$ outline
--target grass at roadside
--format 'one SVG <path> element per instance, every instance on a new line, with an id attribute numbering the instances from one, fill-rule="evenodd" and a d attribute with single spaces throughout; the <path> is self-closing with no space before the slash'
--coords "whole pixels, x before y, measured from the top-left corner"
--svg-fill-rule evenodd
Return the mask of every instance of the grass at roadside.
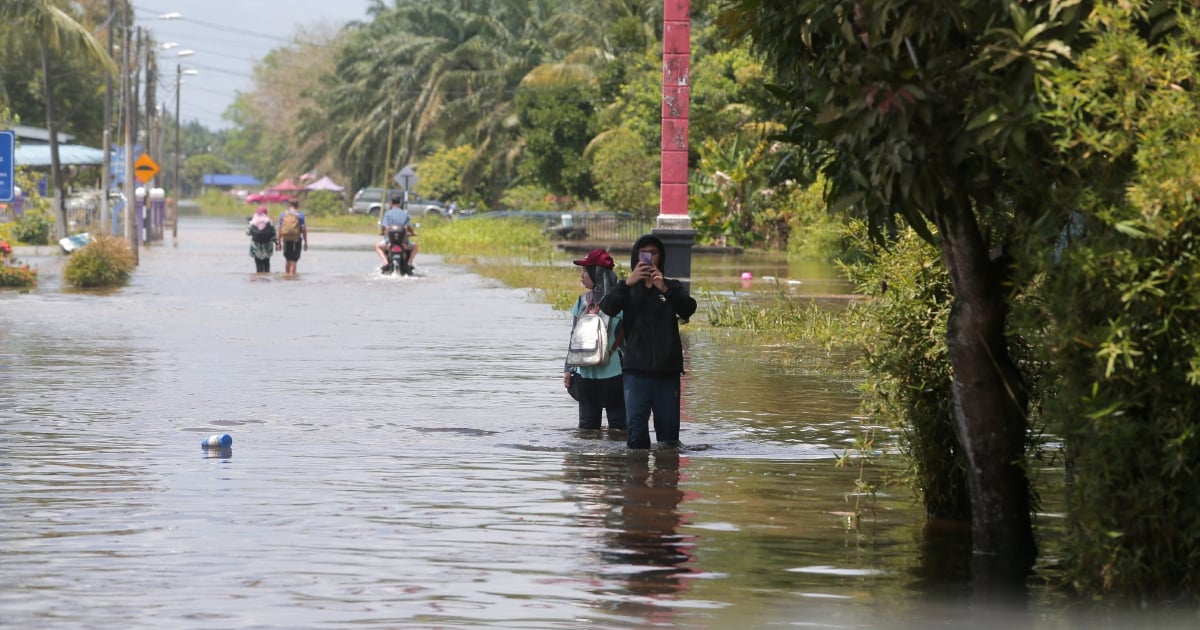
<path id="1" fill-rule="evenodd" d="M 511 287 L 528 288 L 539 300 L 559 310 L 568 310 L 581 290 L 578 268 L 564 263 L 567 259 L 542 232 L 540 225 L 532 222 L 501 219 L 474 218 L 449 221 L 431 217 L 422 220 L 418 238 L 423 251 L 440 255 L 448 262 L 465 266 L 475 273 L 496 279 Z"/>

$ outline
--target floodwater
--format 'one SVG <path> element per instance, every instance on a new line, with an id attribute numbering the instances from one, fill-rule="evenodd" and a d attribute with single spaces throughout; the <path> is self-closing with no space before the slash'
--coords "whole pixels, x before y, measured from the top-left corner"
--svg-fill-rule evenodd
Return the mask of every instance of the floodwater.
<path id="1" fill-rule="evenodd" d="M 575 406 L 560 384 L 568 317 L 527 296 L 421 253 L 417 279 L 377 276 L 371 236 L 315 232 L 295 278 L 284 278 L 279 255 L 269 276 L 256 276 L 240 221 L 184 216 L 177 241 L 144 247 L 132 285 L 110 293 L 64 290 L 54 257 L 39 258 L 41 285 L 31 293 L 0 292 L 0 606 L 4 626 L 18 628 L 386 628 L 901 627 L 1011 621 L 958 602 L 963 570 L 941 559 L 921 533 L 921 513 L 908 496 L 855 494 L 855 479 L 880 473 L 834 466 L 861 431 L 855 382 L 794 351 L 775 348 L 736 357 L 721 353 L 700 325 L 690 326 L 681 451 L 626 452 L 622 436 L 576 430 Z M 202 437 L 231 433 L 230 450 L 201 450 Z M 1022 623 L 1036 612 L 1010 610 Z"/>

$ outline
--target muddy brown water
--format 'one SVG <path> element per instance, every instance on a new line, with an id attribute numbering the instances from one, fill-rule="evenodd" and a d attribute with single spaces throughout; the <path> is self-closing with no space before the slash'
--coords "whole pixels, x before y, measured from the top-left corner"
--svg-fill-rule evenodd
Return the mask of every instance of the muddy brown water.
<path id="1" fill-rule="evenodd" d="M 721 351 L 698 325 L 686 329 L 688 362 L 681 451 L 626 452 L 622 436 L 576 430 L 574 404 L 562 390 L 560 373 L 569 319 L 527 295 L 421 253 L 418 279 L 377 276 L 371 236 L 314 231 L 296 278 L 284 278 L 278 255 L 269 276 L 256 276 L 239 221 L 184 216 L 177 241 L 143 247 L 138 271 L 128 288 L 86 293 L 63 289 L 56 256 L 33 256 L 43 281 L 32 293 L 0 292 L 0 605 L 6 628 L 394 628 L 399 627 L 594 628 L 783 626 L 900 627 L 996 621 L 997 613 L 958 603 L 963 574 L 921 537 L 921 514 L 908 495 L 883 493 L 870 502 L 853 491 L 859 470 L 834 466 L 861 430 L 856 382 L 795 349 L 761 348 L 740 356 Z M 219 432 L 233 435 L 232 450 L 202 451 L 200 439 Z M 1020 607 L 1001 611 L 1000 619 L 1041 619 L 1042 613 Z"/>

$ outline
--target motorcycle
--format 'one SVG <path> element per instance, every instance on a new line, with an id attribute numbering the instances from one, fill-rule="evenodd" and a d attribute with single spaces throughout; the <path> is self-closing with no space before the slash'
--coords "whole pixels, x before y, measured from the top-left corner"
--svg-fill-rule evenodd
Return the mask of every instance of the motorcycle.
<path id="1" fill-rule="evenodd" d="M 407 245 L 407 231 L 402 227 L 390 227 L 386 233 L 387 243 L 385 247 L 388 260 L 388 264 L 381 272 L 386 275 L 399 274 L 403 276 L 413 276 L 413 269 L 409 263 L 410 251 Z"/>

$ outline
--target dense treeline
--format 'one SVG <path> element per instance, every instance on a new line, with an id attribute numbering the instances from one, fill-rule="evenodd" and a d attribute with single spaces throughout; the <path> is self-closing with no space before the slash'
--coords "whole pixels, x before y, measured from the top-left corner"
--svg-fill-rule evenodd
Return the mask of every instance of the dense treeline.
<path id="1" fill-rule="evenodd" d="M 725 18 L 777 70 L 777 92 L 788 107 L 783 136 L 799 154 L 817 160 L 835 208 L 859 217 L 880 248 L 870 264 L 856 273 L 863 290 L 879 298 L 861 313 L 879 410 L 902 425 L 929 514 L 971 519 L 978 586 L 1007 574 L 1021 582 L 1037 552 L 1031 514 L 1036 505 L 1026 472 L 1041 429 L 1061 439 L 1067 472 L 1068 533 L 1062 553 L 1063 586 L 1099 600 L 1195 604 L 1200 596 L 1200 505 L 1194 500 L 1200 483 L 1200 344 L 1198 244 L 1200 144 L 1197 85 L 1200 20 L 1193 2 L 1092 3 L 1048 0 L 1006 4 L 972 0 L 938 3 L 897 0 L 803 0 L 786 6 L 762 0 L 735 0 Z"/>

